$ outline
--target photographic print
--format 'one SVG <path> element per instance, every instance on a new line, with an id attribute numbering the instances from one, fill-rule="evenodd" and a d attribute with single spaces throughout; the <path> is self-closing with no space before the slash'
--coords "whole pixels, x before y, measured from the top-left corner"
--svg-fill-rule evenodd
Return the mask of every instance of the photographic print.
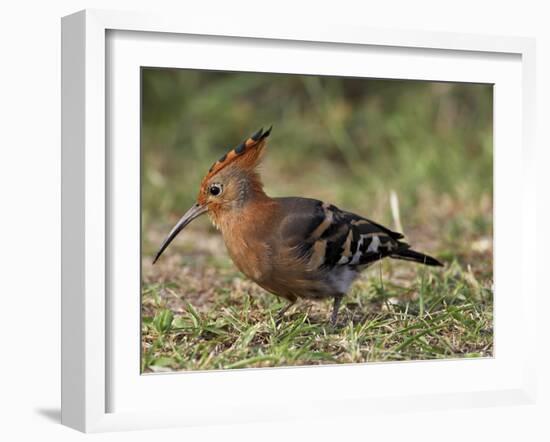
<path id="1" fill-rule="evenodd" d="M 493 86 L 481 84 L 179 69 L 141 68 L 141 373 L 487 357 L 493 356 Z"/>

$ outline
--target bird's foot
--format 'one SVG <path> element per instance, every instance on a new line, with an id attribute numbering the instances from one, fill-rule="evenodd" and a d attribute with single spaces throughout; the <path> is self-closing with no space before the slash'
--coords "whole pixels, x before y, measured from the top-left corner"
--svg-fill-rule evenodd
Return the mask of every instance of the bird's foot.
<path id="1" fill-rule="evenodd" d="M 337 294 L 339 295 L 335 295 L 334 299 L 333 308 L 331 316 L 330 321 L 331 326 L 336 327 L 337 323 L 339 309 L 343 296 L 342 294 Z"/>
<path id="2" fill-rule="evenodd" d="M 275 323 L 277 326 L 281 324 L 281 323 L 284 318 L 285 313 L 287 312 L 292 305 L 294 305 L 295 301 L 291 302 L 290 302 L 280 310 L 277 314 L 275 318 Z"/>

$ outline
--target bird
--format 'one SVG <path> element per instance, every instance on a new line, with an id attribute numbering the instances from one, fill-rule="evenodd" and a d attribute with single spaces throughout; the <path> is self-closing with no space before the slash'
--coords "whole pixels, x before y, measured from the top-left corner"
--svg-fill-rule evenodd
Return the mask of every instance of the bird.
<path id="1" fill-rule="evenodd" d="M 272 126 L 264 132 L 262 128 L 218 159 L 210 168 L 201 182 L 196 202 L 179 220 L 166 237 L 153 260 L 154 265 L 173 240 L 189 223 L 206 213 L 215 227 L 220 231 L 229 255 L 235 265 L 243 274 L 265 290 L 289 302 L 278 313 L 279 320 L 299 298 L 315 300 L 332 299 L 331 325 L 336 326 L 341 301 L 361 272 L 384 258 L 410 261 L 430 266 L 444 266 L 437 259 L 412 249 L 403 239 L 403 235 L 365 217 L 340 209 L 332 204 L 315 199 L 300 197 L 282 197 L 272 198 L 266 194 L 258 169 L 266 150 L 267 140 L 272 130 Z"/>

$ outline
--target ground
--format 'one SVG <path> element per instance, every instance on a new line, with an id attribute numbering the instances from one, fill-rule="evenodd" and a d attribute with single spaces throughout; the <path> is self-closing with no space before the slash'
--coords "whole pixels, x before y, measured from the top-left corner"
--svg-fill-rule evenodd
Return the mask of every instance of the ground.
<path id="1" fill-rule="evenodd" d="M 281 321 L 276 320 L 277 311 L 287 302 L 265 291 L 239 273 L 226 254 L 221 236 L 202 227 L 185 233 L 153 267 L 150 255 L 143 257 L 142 325 L 142 371 L 196 370 L 363 362 L 376 361 L 474 357 L 491 357 L 493 349 L 493 301 L 490 240 L 482 239 L 466 243 L 464 259 L 477 263 L 475 272 L 471 266 L 462 266 L 456 258 L 446 261 L 443 269 L 420 266 L 406 262 L 386 260 L 364 273 L 344 299 L 336 328 L 328 324 L 332 304 L 329 300 L 319 302 L 301 300 L 292 307 Z M 159 244 L 167 229 L 150 230 L 151 241 Z"/>

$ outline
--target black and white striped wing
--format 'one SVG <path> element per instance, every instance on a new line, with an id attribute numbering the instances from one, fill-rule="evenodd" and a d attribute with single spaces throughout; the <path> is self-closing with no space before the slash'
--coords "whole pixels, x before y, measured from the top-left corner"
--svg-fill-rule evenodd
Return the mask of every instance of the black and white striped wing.
<path id="1" fill-rule="evenodd" d="M 294 246 L 298 248 L 300 256 L 307 260 L 311 269 L 331 269 L 337 266 L 365 267 L 380 259 L 393 254 L 400 250 L 409 249 L 408 244 L 398 241 L 404 236 L 399 233 L 394 232 L 377 223 L 352 213 L 341 210 L 333 205 L 314 200 L 298 198 L 284 198 L 289 213 L 285 220 L 283 228 L 283 234 L 286 238 L 290 238 Z"/>

